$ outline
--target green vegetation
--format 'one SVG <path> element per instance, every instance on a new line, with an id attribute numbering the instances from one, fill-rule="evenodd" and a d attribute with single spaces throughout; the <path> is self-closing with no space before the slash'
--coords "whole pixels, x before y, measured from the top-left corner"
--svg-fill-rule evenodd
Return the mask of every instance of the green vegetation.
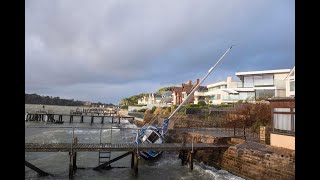
<path id="1" fill-rule="evenodd" d="M 146 106 L 148 105 L 144 104 L 134 104 L 133 106 L 141 107 Z"/>
<path id="2" fill-rule="evenodd" d="M 128 110 L 128 105 L 123 105 L 125 106 L 121 106 L 121 109 L 125 109 Z"/>
<path id="3" fill-rule="evenodd" d="M 133 105 L 137 105 L 138 103 L 138 99 L 143 97 L 144 96 L 149 94 L 143 93 L 140 94 L 131 96 L 127 98 L 124 98 L 121 100 L 121 104 L 133 106 Z"/>
<path id="4" fill-rule="evenodd" d="M 142 105 L 138 105 L 138 99 L 143 98 L 141 97 L 146 96 L 149 94 L 145 93 L 141 93 L 141 94 L 131 96 L 127 98 L 124 98 L 122 99 L 120 104 L 132 106 L 144 106 Z M 170 86 L 168 87 L 164 87 L 160 89 L 155 93 L 158 94 L 159 94 L 164 91 L 171 90 L 172 90 L 174 86 Z"/>
<path id="5" fill-rule="evenodd" d="M 154 111 L 155 111 L 157 107 L 155 106 L 153 106 L 151 112 L 154 113 Z"/>
<path id="6" fill-rule="evenodd" d="M 155 93 L 158 94 L 159 94 L 164 91 L 171 90 L 175 87 L 174 86 L 170 86 L 168 87 L 164 87 L 160 89 Z"/>
<path id="7" fill-rule="evenodd" d="M 218 105 L 209 105 L 209 107 L 233 107 L 233 104 L 220 104 Z"/>
<path id="8" fill-rule="evenodd" d="M 198 105 L 202 106 L 206 106 L 207 105 L 205 101 L 200 101 L 199 100 Z"/>
<path id="9" fill-rule="evenodd" d="M 148 109 L 141 109 L 136 112 L 143 112 L 143 113 Z"/>
<path id="10" fill-rule="evenodd" d="M 25 103 L 28 104 L 35 104 L 52 105 L 71 106 L 84 106 L 84 104 L 85 102 L 72 99 L 60 99 L 60 97 L 42 96 L 39 95 L 34 93 L 35 94 L 25 94 Z M 93 103 L 90 105 L 96 105 L 115 106 L 112 104 L 106 104 L 99 102 L 97 103 Z"/>

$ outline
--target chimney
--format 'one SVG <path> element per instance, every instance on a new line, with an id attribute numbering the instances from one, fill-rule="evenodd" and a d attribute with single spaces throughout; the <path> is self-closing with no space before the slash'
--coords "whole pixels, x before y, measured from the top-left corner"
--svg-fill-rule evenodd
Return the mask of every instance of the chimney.
<path id="1" fill-rule="evenodd" d="M 198 85 L 200 80 L 198 78 L 196 81 L 196 85 Z"/>
<path id="2" fill-rule="evenodd" d="M 192 81 L 190 80 L 188 80 L 187 83 L 188 85 L 192 85 Z"/>

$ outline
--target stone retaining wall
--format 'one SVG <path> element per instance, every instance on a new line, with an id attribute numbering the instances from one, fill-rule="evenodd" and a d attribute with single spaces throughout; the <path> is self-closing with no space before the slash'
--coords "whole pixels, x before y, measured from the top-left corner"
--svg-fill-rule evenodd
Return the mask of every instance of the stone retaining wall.
<path id="1" fill-rule="evenodd" d="M 223 150 L 200 150 L 195 152 L 195 159 L 203 162 L 208 165 L 220 169 L 228 170 L 229 172 L 246 179 L 273 179 L 271 180 L 279 179 L 290 180 L 295 178 L 295 151 L 290 149 L 280 148 L 268 145 L 252 142 L 250 142 L 235 138 L 221 138 L 213 137 L 208 135 L 194 134 L 183 132 L 180 133 L 173 130 L 169 132 L 169 138 L 165 141 L 170 142 L 175 142 L 180 143 L 184 141 L 188 143 L 192 142 L 192 136 L 194 136 L 194 142 L 201 143 L 230 143 L 233 145 Z"/>
<path id="2" fill-rule="evenodd" d="M 288 180 L 291 179 L 295 179 L 295 161 L 294 152 L 291 152 L 285 149 L 284 148 L 282 152 L 266 151 L 263 149 L 258 148 L 258 149 L 250 147 L 253 145 L 249 145 L 248 147 L 237 147 L 238 145 L 230 147 L 225 151 L 218 151 L 211 153 L 208 159 L 209 165 L 220 168 L 224 169 L 234 174 L 247 179 L 284 179 Z M 239 145 L 243 145 L 247 144 L 246 142 L 239 144 Z"/>

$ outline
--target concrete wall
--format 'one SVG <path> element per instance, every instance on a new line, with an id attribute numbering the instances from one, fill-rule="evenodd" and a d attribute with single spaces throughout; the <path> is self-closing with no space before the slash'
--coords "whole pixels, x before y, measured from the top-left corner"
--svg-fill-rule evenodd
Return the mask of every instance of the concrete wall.
<path id="1" fill-rule="evenodd" d="M 293 136 L 289 136 L 285 135 L 275 134 L 271 133 L 270 136 L 271 136 L 270 139 L 270 144 L 273 146 L 281 147 L 289 149 L 295 150 L 295 137 Z"/>
<path id="2" fill-rule="evenodd" d="M 129 112 L 135 110 L 146 109 L 150 109 L 146 106 L 141 106 L 143 107 L 137 106 L 128 106 L 128 110 Z"/>
<path id="3" fill-rule="evenodd" d="M 285 78 L 287 77 L 288 73 L 284 73 L 282 74 L 275 74 L 274 77 L 274 86 L 278 89 L 285 89 L 286 87 L 286 82 Z"/>

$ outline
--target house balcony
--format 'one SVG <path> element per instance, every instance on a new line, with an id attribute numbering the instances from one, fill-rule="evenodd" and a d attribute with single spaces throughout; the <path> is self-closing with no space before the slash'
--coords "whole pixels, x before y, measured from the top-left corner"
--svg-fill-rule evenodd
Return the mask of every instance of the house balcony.
<path id="1" fill-rule="evenodd" d="M 202 91 L 198 92 L 200 91 L 196 91 L 194 94 L 194 96 L 207 96 L 205 94 L 207 91 L 206 92 Z"/>

